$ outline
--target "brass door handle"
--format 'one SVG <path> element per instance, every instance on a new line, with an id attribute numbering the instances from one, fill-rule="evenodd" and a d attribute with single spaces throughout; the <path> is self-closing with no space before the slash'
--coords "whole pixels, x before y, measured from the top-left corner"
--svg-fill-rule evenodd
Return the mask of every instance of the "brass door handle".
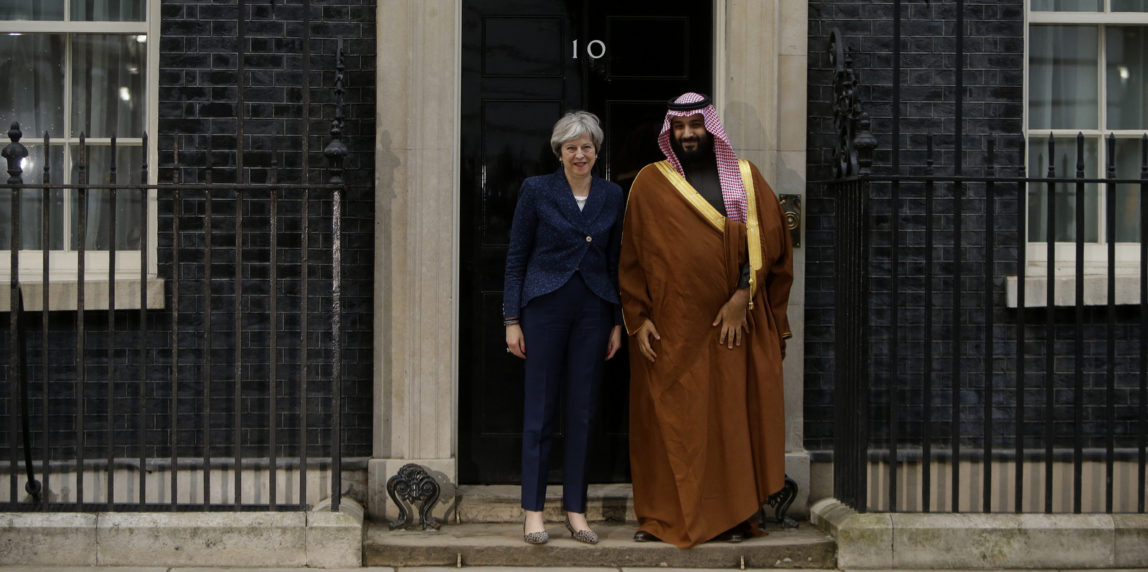
<path id="1" fill-rule="evenodd" d="M 783 194 L 779 196 L 780 204 L 785 217 L 786 224 L 791 233 L 792 245 L 795 248 L 800 247 L 801 225 L 801 196 L 794 194 Z"/>

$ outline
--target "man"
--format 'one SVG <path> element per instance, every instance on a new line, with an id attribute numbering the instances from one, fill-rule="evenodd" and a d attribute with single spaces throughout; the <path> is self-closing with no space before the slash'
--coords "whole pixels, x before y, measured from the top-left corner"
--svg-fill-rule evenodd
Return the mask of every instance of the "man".
<path id="1" fill-rule="evenodd" d="M 768 497 L 784 486 L 784 418 L 782 360 L 789 331 L 786 310 L 792 278 L 792 246 L 781 208 L 772 190 L 752 164 L 737 159 L 714 108 L 705 96 L 690 92 L 672 100 L 658 142 L 667 160 L 645 166 L 631 186 L 624 222 L 619 274 L 623 312 L 631 348 L 630 443 L 635 510 L 640 523 L 636 541 L 662 540 L 686 548 L 719 537 L 736 541 L 757 530 L 751 519 Z"/>

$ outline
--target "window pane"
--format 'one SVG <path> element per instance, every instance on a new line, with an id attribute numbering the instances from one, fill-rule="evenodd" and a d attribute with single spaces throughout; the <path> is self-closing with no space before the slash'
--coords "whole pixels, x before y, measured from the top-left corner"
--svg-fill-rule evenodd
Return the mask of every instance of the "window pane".
<path id="1" fill-rule="evenodd" d="M 0 35 L 0 76 L 6 79 L 0 82 L 0 114 L 5 114 L 3 129 L 5 133 L 12 121 L 19 121 L 25 137 L 41 137 L 46 130 L 56 136 L 62 136 L 64 127 L 63 114 L 65 35 L 35 34 L 12 35 Z"/>
<path id="2" fill-rule="evenodd" d="M 1073 182 L 1054 185 L 1055 215 L 1054 235 L 1057 242 L 1076 241 L 1076 186 Z M 1047 238 L 1048 220 L 1047 185 L 1040 183 L 1030 183 L 1029 188 L 1029 242 L 1045 242 Z M 1075 138 L 1054 138 L 1055 148 L 1054 165 L 1056 178 L 1075 177 L 1077 157 Z M 1046 177 L 1048 169 L 1048 137 L 1032 137 L 1029 141 L 1029 155 L 1028 172 L 1030 177 Z M 1098 242 L 1098 197 L 1096 184 L 1085 184 L 1085 241 Z M 1085 177 L 1093 178 L 1097 176 L 1098 148 L 1096 139 L 1085 139 L 1084 149 Z"/>
<path id="3" fill-rule="evenodd" d="M 1103 8 L 1103 0 L 1032 0 L 1031 6 L 1031 10 L 1036 11 L 1101 11 Z"/>
<path id="4" fill-rule="evenodd" d="M 0 19 L 7 20 L 63 20 L 64 14 L 64 0 L 0 0 Z"/>
<path id="5" fill-rule="evenodd" d="M 1121 242 L 1140 242 L 1140 229 L 1139 222 L 1140 218 L 1139 185 L 1118 185 L 1116 191 L 1116 241 Z M 1116 156 L 1117 178 L 1135 179 L 1140 177 L 1141 165 L 1141 142 L 1137 139 L 1116 139 Z"/>
<path id="6" fill-rule="evenodd" d="M 108 137 L 115 135 L 123 137 L 142 137 L 146 122 L 146 41 L 146 37 L 131 35 L 78 35 L 73 38 L 73 60 L 72 136 L 78 136 L 81 131 L 90 137 Z"/>
<path id="7" fill-rule="evenodd" d="M 117 249 L 139 249 L 142 229 L 141 207 L 143 191 L 134 190 L 118 190 L 114 205 L 111 199 L 112 191 L 107 189 L 91 189 L 86 191 L 87 219 L 84 236 L 86 248 L 90 250 L 108 250 L 112 234 L 112 208 L 116 215 L 115 232 Z M 140 168 L 143 161 L 143 148 L 139 146 L 117 147 L 115 183 L 132 184 L 138 183 Z M 110 163 L 111 154 L 110 147 L 98 146 L 89 146 L 87 181 L 93 184 L 106 184 L 111 182 Z M 70 202 L 72 212 L 73 228 L 71 248 L 76 250 L 79 245 L 78 222 L 80 214 L 79 192 L 74 192 Z M 73 179 L 79 183 L 77 164 L 73 162 Z M 72 156 L 78 157 L 75 148 Z"/>
<path id="8" fill-rule="evenodd" d="M 21 189 L 20 196 L 21 248 L 26 249 L 41 249 L 42 241 L 44 193 L 43 189 Z M 49 243 L 51 249 L 61 249 L 63 242 L 63 191 L 58 189 L 48 191 L 48 213 Z M 43 180 L 43 145 L 27 145 L 30 155 L 20 164 L 23 169 L 22 180 L 27 184 L 41 184 Z M 11 189 L 0 189 L 0 247 L 3 251 L 0 256 L 7 256 L 11 235 Z M 53 145 L 51 156 L 51 167 L 52 182 L 58 183 L 62 172 L 63 160 L 63 146 Z"/>
<path id="9" fill-rule="evenodd" d="M 91 21 L 144 21 L 146 17 L 145 5 L 147 0 L 73 0 L 71 4 L 72 20 Z"/>
<path id="10" fill-rule="evenodd" d="M 1098 55 L 1098 29 L 1094 26 L 1033 26 L 1030 33 L 1029 92 L 1029 129 L 1093 129 L 1098 127 Z"/>
<path id="11" fill-rule="evenodd" d="M 1148 129 L 1148 27 L 1118 26 L 1111 26 L 1106 31 L 1107 57 L 1107 128 L 1112 129 Z"/>
<path id="12" fill-rule="evenodd" d="M 1111 10 L 1115 12 L 1123 12 L 1127 11 L 1134 12 L 1148 12 L 1148 0 L 1112 0 L 1111 6 Z"/>

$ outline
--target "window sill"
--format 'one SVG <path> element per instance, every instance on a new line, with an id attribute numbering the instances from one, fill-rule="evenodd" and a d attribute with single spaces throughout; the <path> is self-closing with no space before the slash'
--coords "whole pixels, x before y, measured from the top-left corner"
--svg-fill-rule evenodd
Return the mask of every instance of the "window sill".
<path id="1" fill-rule="evenodd" d="M 1115 305 L 1140 305 L 1140 283 L 1139 268 L 1133 273 L 1128 269 L 1118 268 L 1115 275 Z M 1108 277 L 1106 271 L 1090 272 L 1086 270 L 1083 279 L 1083 306 L 1104 306 L 1108 304 Z M 1025 308 L 1038 308 L 1047 306 L 1047 293 L 1048 277 L 1044 269 L 1030 268 L 1025 277 Z M 1058 268 L 1058 272 L 1054 279 L 1054 307 L 1071 307 L 1076 305 L 1076 276 L 1072 270 L 1065 271 Z M 1008 308 L 1017 308 L 1017 276 L 1006 276 L 1006 303 Z"/>
<path id="2" fill-rule="evenodd" d="M 75 311 L 77 307 L 78 282 L 74 280 L 52 281 L 48 287 L 49 311 Z M 120 310 L 140 309 L 140 278 L 116 278 L 115 283 L 115 309 Z M 85 280 L 84 310 L 107 310 L 109 306 L 109 282 L 105 280 Z M 21 281 L 25 311 L 41 311 L 43 304 L 44 286 L 42 282 Z M 160 278 L 149 278 L 147 282 L 146 309 L 165 309 L 165 281 Z M 11 290 L 6 279 L 0 286 L 0 312 L 8 312 L 10 308 L 10 298 Z"/>

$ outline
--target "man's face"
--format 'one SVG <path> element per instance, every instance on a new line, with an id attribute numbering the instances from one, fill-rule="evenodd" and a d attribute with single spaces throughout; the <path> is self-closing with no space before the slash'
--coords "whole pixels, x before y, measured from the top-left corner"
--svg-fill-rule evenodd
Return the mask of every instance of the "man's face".
<path id="1" fill-rule="evenodd" d="M 711 136 L 706 129 L 704 115 L 700 113 L 682 117 L 674 117 L 671 121 L 671 134 L 675 149 L 681 159 L 689 159 L 710 154 L 712 150 L 712 143 Z"/>

